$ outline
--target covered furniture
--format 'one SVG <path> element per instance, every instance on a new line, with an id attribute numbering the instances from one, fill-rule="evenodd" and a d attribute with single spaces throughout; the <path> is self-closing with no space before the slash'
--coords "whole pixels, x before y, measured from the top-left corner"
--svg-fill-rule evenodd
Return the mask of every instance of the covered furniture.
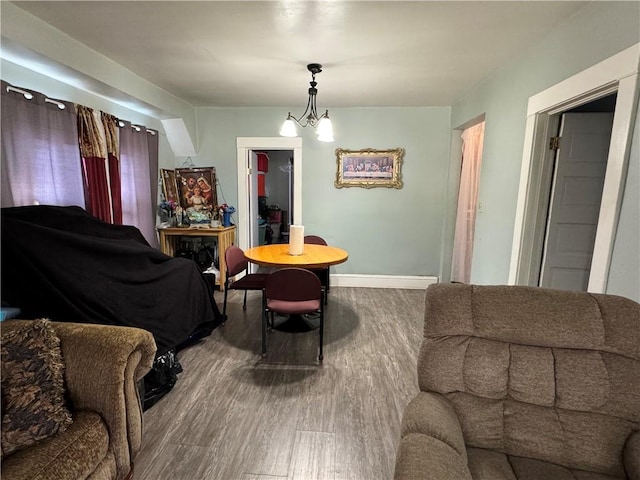
<path id="1" fill-rule="evenodd" d="M 400 443 L 396 460 L 395 479 L 473 480 L 583 480 L 640 479 L 640 305 L 622 297 L 528 287 L 480 286 L 457 284 L 438 284 L 428 288 L 426 295 L 424 338 L 418 360 L 418 379 L 420 392 L 410 403 L 403 414 Z"/>
<path id="2" fill-rule="evenodd" d="M 48 322 L 57 338 L 62 358 L 66 407 L 71 414 L 71 424 L 49 437 L 5 455 L 5 440 L 15 438 L 6 433 L 5 426 L 13 424 L 6 419 L 7 409 L 11 402 L 7 396 L 12 389 L 7 378 L 6 352 L 10 338 L 22 333 L 41 321 L 21 320 L 8 320 L 1 323 L 3 354 L 2 402 L 3 406 L 3 459 L 1 467 L 3 480 L 28 480 L 127 479 L 132 477 L 134 460 L 141 446 L 143 432 L 141 403 L 137 383 L 151 369 L 156 348 L 152 335 L 148 332 L 137 328 L 71 323 Z M 33 362 L 26 362 L 23 353 L 17 356 L 25 366 L 25 376 L 34 375 Z M 41 393 L 33 400 L 41 400 Z M 37 426 L 30 429 L 36 432 Z"/>
<path id="3" fill-rule="evenodd" d="M 45 317 L 55 321 L 89 323 L 143 328 L 152 333 L 157 346 L 158 361 L 145 381 L 146 389 L 145 407 L 152 404 L 173 386 L 181 369 L 174 354 L 183 347 L 209 334 L 223 319 L 214 301 L 212 287 L 192 260 L 169 257 L 148 244 L 138 229 L 132 226 L 108 224 L 90 215 L 83 208 L 39 205 L 7 208 L 1 210 L 2 280 L 2 303 L 20 309 L 22 318 L 32 319 Z"/>

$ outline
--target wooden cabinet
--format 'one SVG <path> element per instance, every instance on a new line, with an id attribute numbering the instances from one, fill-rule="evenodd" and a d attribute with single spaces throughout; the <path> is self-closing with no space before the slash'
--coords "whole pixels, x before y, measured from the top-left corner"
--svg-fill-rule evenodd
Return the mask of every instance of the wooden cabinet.
<path id="1" fill-rule="evenodd" d="M 170 256 L 174 256 L 181 237 L 216 237 L 218 247 L 219 265 L 220 274 L 216 283 L 223 292 L 226 276 L 226 271 L 225 252 L 228 247 L 234 244 L 236 228 L 235 226 L 227 227 L 201 229 L 191 228 L 170 228 L 158 229 L 159 233 L 160 250 L 165 254 Z"/>

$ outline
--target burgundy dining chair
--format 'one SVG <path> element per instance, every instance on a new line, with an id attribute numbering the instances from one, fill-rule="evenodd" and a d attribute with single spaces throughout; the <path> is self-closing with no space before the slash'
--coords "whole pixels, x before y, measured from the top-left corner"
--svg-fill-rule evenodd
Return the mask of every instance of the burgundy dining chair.
<path id="1" fill-rule="evenodd" d="M 330 267 L 328 266 L 324 268 L 314 269 L 308 269 L 318 276 L 322 284 L 325 289 L 325 305 L 328 301 L 328 296 L 330 289 Z M 316 235 L 305 235 L 304 238 L 304 243 L 309 244 L 323 245 L 326 246 L 328 245 L 326 241 L 321 237 Z"/>
<path id="2" fill-rule="evenodd" d="M 263 290 L 268 274 L 254 273 L 248 273 L 248 261 L 241 248 L 232 245 L 225 250 L 225 259 L 227 271 L 224 287 L 223 320 L 222 324 L 224 325 L 226 321 L 227 297 L 229 290 L 244 290 L 243 310 L 246 310 L 247 290 L 254 290 L 258 291 Z M 243 272 L 247 273 L 243 276 L 235 281 L 235 277 Z M 230 278 L 234 278 L 233 282 Z"/>
<path id="3" fill-rule="evenodd" d="M 267 327 L 274 327 L 274 314 L 287 315 L 302 315 L 319 314 L 319 361 L 323 361 L 324 300 L 323 302 L 324 290 L 318 277 L 309 270 L 294 267 L 274 271 L 266 278 L 263 295 L 262 342 L 262 357 L 266 356 L 267 344 Z"/>

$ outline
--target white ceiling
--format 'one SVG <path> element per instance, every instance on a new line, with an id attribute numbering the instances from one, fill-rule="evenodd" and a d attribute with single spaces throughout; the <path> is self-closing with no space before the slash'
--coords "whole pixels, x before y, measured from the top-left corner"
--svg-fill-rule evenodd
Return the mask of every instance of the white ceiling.
<path id="1" fill-rule="evenodd" d="M 515 58 L 588 2 L 573 1 L 495 1 L 320 1 L 283 0 L 279 1 L 130 1 L 37 1 L 13 2 L 19 7 L 167 91 L 197 107 L 274 107 L 306 104 L 310 75 L 306 68 L 307 63 L 315 62 L 323 64 L 324 71 L 318 75 L 318 107 L 415 106 L 450 105 L 506 62 Z"/>

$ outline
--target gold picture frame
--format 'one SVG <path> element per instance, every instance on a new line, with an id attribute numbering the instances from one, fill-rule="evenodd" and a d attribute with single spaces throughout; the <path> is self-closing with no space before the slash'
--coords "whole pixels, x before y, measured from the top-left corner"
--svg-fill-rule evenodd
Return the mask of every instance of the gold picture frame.
<path id="1" fill-rule="evenodd" d="M 401 167 L 405 150 L 400 148 L 385 150 L 377 150 L 369 148 L 361 150 L 348 150 L 336 148 L 337 166 L 336 180 L 334 184 L 336 188 L 351 187 L 361 187 L 366 188 L 383 187 L 400 189 L 403 185 L 401 177 Z"/>
<path id="2" fill-rule="evenodd" d="M 166 201 L 172 201 L 179 205 L 179 196 L 177 186 L 176 175 L 175 170 L 161 169 L 161 173 L 163 190 L 164 197 Z"/>
<path id="3" fill-rule="evenodd" d="M 193 205 L 195 189 L 198 189 L 199 206 L 203 206 L 207 210 L 213 210 L 218 204 L 216 186 L 216 171 L 215 167 L 193 167 L 191 168 L 179 168 L 175 170 L 179 197 L 181 207 L 186 210 Z"/>

